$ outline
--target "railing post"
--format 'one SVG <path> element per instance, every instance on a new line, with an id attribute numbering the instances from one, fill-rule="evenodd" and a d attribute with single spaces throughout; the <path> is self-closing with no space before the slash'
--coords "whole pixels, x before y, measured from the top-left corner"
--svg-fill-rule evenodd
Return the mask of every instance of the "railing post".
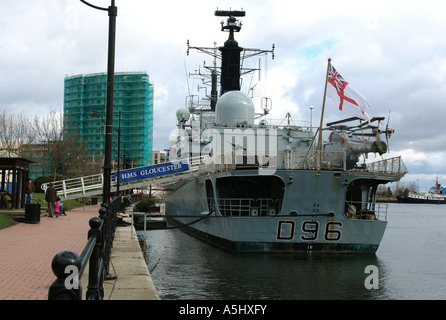
<path id="1" fill-rule="evenodd" d="M 79 274 L 81 267 L 81 259 L 74 251 L 62 251 L 54 256 L 51 266 L 53 272 L 57 278 L 51 285 L 49 289 L 48 296 L 48 300 L 82 300 L 82 291 L 79 279 Z"/>
<path id="2" fill-rule="evenodd" d="M 65 180 L 62 181 L 63 187 L 63 191 L 65 198 L 67 196 L 67 192 Z"/>
<path id="3" fill-rule="evenodd" d="M 85 188 L 84 177 L 79 178 L 81 179 L 81 184 L 82 194 L 86 195 L 85 194 L 85 190 L 86 192 Z"/>
<path id="4" fill-rule="evenodd" d="M 100 275 L 100 271 L 102 267 L 101 257 L 101 253 L 100 253 L 103 240 L 101 228 L 103 221 L 98 217 L 92 217 L 89 222 L 91 228 L 88 233 L 88 240 L 92 237 L 96 237 L 96 243 L 95 245 L 89 261 L 89 274 L 88 289 L 86 293 L 86 300 L 103 300 L 103 292 L 102 283 Z"/>

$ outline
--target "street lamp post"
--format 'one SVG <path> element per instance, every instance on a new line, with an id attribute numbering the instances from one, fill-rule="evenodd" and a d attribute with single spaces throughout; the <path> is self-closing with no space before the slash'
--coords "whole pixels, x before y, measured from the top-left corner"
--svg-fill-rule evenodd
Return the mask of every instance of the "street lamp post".
<path id="1" fill-rule="evenodd" d="M 104 176 L 103 193 L 103 203 L 110 203 L 111 174 L 111 162 L 112 140 L 112 131 L 113 109 L 114 78 L 115 45 L 116 31 L 116 24 L 117 8 L 115 5 L 115 0 L 111 0 L 111 6 L 104 8 L 93 5 L 83 0 L 79 0 L 83 3 L 98 10 L 108 11 L 109 19 L 108 53 L 107 85 L 106 121 L 105 144 L 104 164 L 103 171 Z"/>
<path id="2" fill-rule="evenodd" d="M 118 132 L 118 151 L 117 158 L 118 156 L 117 168 L 117 184 L 116 186 L 117 196 L 120 196 L 120 153 L 121 127 L 121 110 L 119 110 Z"/>
<path id="3" fill-rule="evenodd" d="M 120 150 L 121 130 L 121 110 L 119 110 L 119 116 L 118 114 L 119 119 L 118 124 L 118 129 L 116 130 L 118 133 L 118 141 L 117 166 L 117 177 L 116 190 L 119 197 L 120 189 Z M 97 110 L 93 112 L 88 115 L 93 118 L 101 117 L 102 122 L 104 123 L 103 119 L 103 115 L 99 112 Z"/>

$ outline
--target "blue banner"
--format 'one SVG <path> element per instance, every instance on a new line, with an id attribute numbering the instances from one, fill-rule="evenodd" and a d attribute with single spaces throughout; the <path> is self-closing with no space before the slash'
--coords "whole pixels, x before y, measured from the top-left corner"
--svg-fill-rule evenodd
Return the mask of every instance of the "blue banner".
<path id="1" fill-rule="evenodd" d="M 149 166 L 136 168 L 120 171 L 120 183 L 150 178 L 160 176 L 181 172 L 189 170 L 188 164 L 186 160 L 182 160 L 180 161 L 163 163 Z M 117 176 L 117 172 L 112 172 L 111 177 L 112 181 L 116 182 Z"/>

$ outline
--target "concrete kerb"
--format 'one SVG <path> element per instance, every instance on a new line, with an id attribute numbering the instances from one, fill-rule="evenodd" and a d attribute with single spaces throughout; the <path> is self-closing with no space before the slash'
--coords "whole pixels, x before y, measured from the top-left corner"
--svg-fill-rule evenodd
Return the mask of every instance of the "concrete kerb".
<path id="1" fill-rule="evenodd" d="M 130 224 L 130 218 L 124 218 L 124 221 L 129 223 L 129 225 L 123 226 L 117 226 L 111 256 L 111 260 L 109 270 L 110 275 L 115 275 L 117 279 L 105 280 L 103 284 L 104 290 L 104 300 L 160 300 L 146 263 L 137 237 L 131 238 L 131 230 L 135 235 L 136 233 Z M 81 279 L 82 293 L 82 299 L 86 299 L 86 294 L 88 287 L 88 264 Z"/>
<path id="2" fill-rule="evenodd" d="M 111 260 L 109 273 L 117 276 L 116 280 L 106 280 L 104 283 L 104 299 L 111 300 L 160 300 L 149 271 L 140 246 L 137 237 L 130 238 L 132 233 L 136 233 L 130 224 L 126 226 L 118 226 L 116 230 L 115 237 L 111 254 Z M 132 218 L 123 218 L 127 222 Z"/>

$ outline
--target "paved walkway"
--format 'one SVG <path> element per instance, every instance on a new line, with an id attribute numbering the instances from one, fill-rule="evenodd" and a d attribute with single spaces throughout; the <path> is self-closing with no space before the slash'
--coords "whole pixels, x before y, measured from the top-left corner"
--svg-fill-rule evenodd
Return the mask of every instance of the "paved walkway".
<path id="1" fill-rule="evenodd" d="M 67 212 L 67 216 L 53 217 L 42 216 L 39 224 L 20 223 L 8 228 L 0 230 L 0 300 L 46 300 L 48 296 L 48 290 L 52 282 L 56 279 L 51 269 L 51 262 L 55 254 L 64 250 L 72 250 L 80 255 L 88 240 L 87 235 L 89 228 L 88 222 L 91 217 L 99 215 L 98 211 L 101 206 L 97 205 L 73 209 Z M 105 299 L 125 299 L 127 296 L 120 296 L 120 287 L 124 289 L 129 287 L 131 277 L 125 269 L 115 270 L 119 280 L 111 285 L 112 291 L 108 292 L 104 285 Z M 135 298 L 140 299 L 159 299 L 156 292 L 146 266 L 145 270 L 137 270 L 136 278 L 144 277 L 146 287 L 149 287 L 149 295 L 145 289 L 145 295 Z M 115 238 L 117 248 L 124 248 L 128 246 L 134 248 L 139 246 L 136 239 L 126 243 L 126 237 L 130 238 L 130 229 L 125 226 L 126 232 Z M 133 263 L 125 260 L 129 259 L 117 251 L 112 253 L 112 263 L 115 267 L 122 264 L 127 265 Z M 135 249 L 131 250 L 127 248 L 126 251 L 133 251 L 143 261 L 142 254 Z M 81 278 L 89 278 L 86 270 Z M 87 286 L 82 285 L 84 294 Z M 123 232 L 119 226 L 117 232 Z M 142 262 L 138 260 L 140 268 Z"/>

